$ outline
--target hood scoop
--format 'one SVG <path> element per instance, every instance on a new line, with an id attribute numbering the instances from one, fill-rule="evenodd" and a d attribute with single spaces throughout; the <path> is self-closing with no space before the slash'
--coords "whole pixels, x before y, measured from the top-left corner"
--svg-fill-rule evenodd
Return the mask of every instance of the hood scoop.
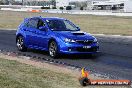
<path id="1" fill-rule="evenodd" d="M 86 35 L 82 32 L 74 32 L 71 34 L 76 35 Z"/>

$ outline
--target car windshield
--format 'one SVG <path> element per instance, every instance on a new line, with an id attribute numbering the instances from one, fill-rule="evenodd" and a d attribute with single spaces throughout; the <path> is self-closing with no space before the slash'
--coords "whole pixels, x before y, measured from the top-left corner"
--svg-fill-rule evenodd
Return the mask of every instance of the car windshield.
<path id="1" fill-rule="evenodd" d="M 46 20 L 50 29 L 54 31 L 77 31 L 78 29 L 74 24 L 67 20 L 56 19 L 58 20 L 54 19 L 56 20 Z"/>

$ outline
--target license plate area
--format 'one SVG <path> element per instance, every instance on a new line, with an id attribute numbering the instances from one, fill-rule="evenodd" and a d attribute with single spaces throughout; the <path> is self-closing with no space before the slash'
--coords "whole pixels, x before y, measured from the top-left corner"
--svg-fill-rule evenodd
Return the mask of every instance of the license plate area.
<path id="1" fill-rule="evenodd" d="M 90 46 L 83 46 L 83 49 L 90 49 L 92 47 Z"/>

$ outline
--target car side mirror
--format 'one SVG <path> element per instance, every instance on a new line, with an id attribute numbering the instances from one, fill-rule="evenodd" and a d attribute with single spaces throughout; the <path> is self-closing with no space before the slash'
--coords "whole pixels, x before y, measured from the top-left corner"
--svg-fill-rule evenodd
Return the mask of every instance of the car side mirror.
<path id="1" fill-rule="evenodd" d="M 47 27 L 45 26 L 41 26 L 40 25 L 39 30 L 43 31 L 47 31 Z"/>
<path id="2" fill-rule="evenodd" d="M 78 31 L 80 31 L 80 27 L 77 26 L 76 29 L 77 27 Z"/>

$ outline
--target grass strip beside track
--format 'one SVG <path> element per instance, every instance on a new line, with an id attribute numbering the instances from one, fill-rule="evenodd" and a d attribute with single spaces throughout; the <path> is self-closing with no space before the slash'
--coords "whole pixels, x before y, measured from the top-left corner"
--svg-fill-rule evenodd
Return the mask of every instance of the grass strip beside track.
<path id="1" fill-rule="evenodd" d="M 34 61 L 26 59 L 19 58 L 5 55 L 4 54 L 0 54 L 0 88 L 82 88 L 79 83 L 78 80 L 79 75 L 80 77 L 80 72 L 76 71 L 77 70 L 72 70 L 65 68 L 61 66 L 56 66 L 51 64 Z M 88 86 L 85 88 L 129 88 L 131 87 L 125 86 Z M 103 79 L 92 75 L 90 75 L 90 78 L 95 79 Z"/>
<path id="2" fill-rule="evenodd" d="M 72 76 L 61 73 L 59 73 L 46 69 L 42 69 L 31 66 L 30 65 L 22 64 L 16 61 L 12 61 L 3 59 L 0 58 L 0 88 L 79 88 L 78 80 L 77 82 Z"/>
<path id="3" fill-rule="evenodd" d="M 132 35 L 132 17 L 124 17 L 108 16 L 101 16 L 85 15 L 78 15 L 62 14 L 58 14 L 44 13 L 40 13 L 24 12 L 18 12 L 4 11 L 0 11 L 0 28 L 11 28 L 16 29 L 20 23 L 21 23 L 24 18 L 29 17 L 37 16 L 50 17 L 61 17 L 66 18 L 70 20 L 80 27 L 82 30 L 90 33 L 99 34 L 114 34 L 119 35 L 117 34 L 122 35 Z"/>

